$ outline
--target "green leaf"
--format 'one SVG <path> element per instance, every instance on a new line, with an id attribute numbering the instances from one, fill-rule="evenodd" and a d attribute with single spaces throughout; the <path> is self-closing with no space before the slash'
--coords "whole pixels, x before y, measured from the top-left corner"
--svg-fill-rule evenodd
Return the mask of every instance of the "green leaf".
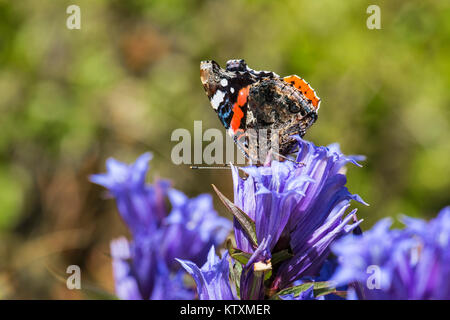
<path id="1" fill-rule="evenodd" d="M 233 247 L 231 239 L 228 239 L 226 243 L 226 246 L 229 253 L 232 258 L 240 262 L 241 264 L 246 265 L 248 262 L 252 254 L 244 252 L 238 249 Z"/>
<path id="2" fill-rule="evenodd" d="M 212 186 L 215 192 L 216 192 L 220 199 L 237 220 L 242 227 L 245 232 L 248 236 L 255 248 L 258 246 L 257 241 L 255 222 L 244 212 L 239 208 L 219 191 L 214 184 Z"/>
<path id="3" fill-rule="evenodd" d="M 251 256 L 250 254 L 240 251 L 241 252 L 236 252 L 232 254 L 230 254 L 231 257 L 236 260 L 240 262 L 241 264 L 246 265 L 249 260 Z"/>
<path id="4" fill-rule="evenodd" d="M 272 265 L 276 265 L 276 264 L 293 257 L 293 254 L 289 253 L 288 249 L 287 249 L 280 251 L 273 254 L 272 259 L 271 258 Z"/>
<path id="5" fill-rule="evenodd" d="M 231 282 L 235 284 L 236 291 L 238 299 L 239 297 L 240 299 L 240 281 L 242 270 L 243 269 L 242 265 L 239 261 L 235 261 L 235 262 L 233 265 L 231 258 L 229 262 L 230 264 L 230 271 L 231 269 L 230 276 Z"/>
<path id="6" fill-rule="evenodd" d="M 264 277 L 264 281 L 266 281 L 270 279 L 272 275 L 272 269 L 270 270 L 266 272 L 265 271 Z"/>
<path id="7" fill-rule="evenodd" d="M 324 281 L 322 282 L 312 282 L 304 283 L 300 285 L 287 288 L 280 291 L 270 298 L 273 299 L 280 299 L 280 295 L 292 294 L 297 297 L 301 292 L 307 291 L 306 290 L 313 286 L 314 297 L 317 297 L 325 295 L 336 292 L 335 283 L 328 281 Z"/>
<path id="8" fill-rule="evenodd" d="M 334 282 L 326 281 L 324 282 L 319 282 L 319 285 L 315 285 L 313 291 L 314 289 L 314 293 L 315 297 L 318 297 L 326 295 L 332 293 L 336 293 L 336 285 Z"/>

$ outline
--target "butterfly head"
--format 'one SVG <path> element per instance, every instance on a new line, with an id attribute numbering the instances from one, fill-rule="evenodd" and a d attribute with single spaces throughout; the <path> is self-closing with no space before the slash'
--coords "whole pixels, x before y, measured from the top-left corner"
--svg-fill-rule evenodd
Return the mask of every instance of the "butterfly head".
<path id="1" fill-rule="evenodd" d="M 200 75 L 201 81 L 206 92 L 209 97 L 215 94 L 220 85 L 222 75 L 222 71 L 220 67 L 216 62 L 212 60 L 202 61 L 200 65 Z"/>

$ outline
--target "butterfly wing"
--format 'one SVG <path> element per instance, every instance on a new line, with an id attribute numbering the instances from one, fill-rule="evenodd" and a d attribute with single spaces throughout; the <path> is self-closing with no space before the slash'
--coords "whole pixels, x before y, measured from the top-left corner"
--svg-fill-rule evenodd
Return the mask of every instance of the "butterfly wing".
<path id="1" fill-rule="evenodd" d="M 309 83 L 302 78 L 296 75 L 291 75 L 286 77 L 282 78 L 286 82 L 291 84 L 301 92 L 307 99 L 311 101 L 311 103 L 315 109 L 316 113 L 320 107 L 320 102 L 321 100 L 317 95 L 315 91 L 310 85 Z"/>

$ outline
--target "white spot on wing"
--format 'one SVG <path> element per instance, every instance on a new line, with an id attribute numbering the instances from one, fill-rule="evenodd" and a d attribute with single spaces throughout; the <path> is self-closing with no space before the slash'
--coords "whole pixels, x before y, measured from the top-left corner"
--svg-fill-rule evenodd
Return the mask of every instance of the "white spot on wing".
<path id="1" fill-rule="evenodd" d="M 268 75 L 266 76 L 270 76 L 271 74 L 275 77 L 280 77 L 279 75 L 274 72 L 270 71 L 259 71 L 252 69 L 247 66 L 246 68 L 248 72 L 252 73 L 256 75 L 260 75 L 262 73 Z"/>
<path id="2" fill-rule="evenodd" d="M 219 90 L 217 90 L 213 97 L 212 96 L 211 103 L 212 107 L 216 110 L 223 101 L 225 94 L 223 91 Z"/>
<path id="3" fill-rule="evenodd" d="M 234 93 L 235 91 L 233 87 L 231 87 L 230 90 L 231 93 Z"/>
<path id="4" fill-rule="evenodd" d="M 227 79 L 222 79 L 220 82 L 221 86 L 225 87 L 229 84 L 228 83 Z"/>

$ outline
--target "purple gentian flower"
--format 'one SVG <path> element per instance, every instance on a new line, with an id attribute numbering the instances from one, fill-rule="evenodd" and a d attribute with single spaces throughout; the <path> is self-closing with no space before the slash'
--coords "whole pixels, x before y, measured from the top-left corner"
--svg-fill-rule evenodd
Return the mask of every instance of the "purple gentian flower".
<path id="1" fill-rule="evenodd" d="M 347 236 L 333 245 L 333 250 L 339 259 L 340 265 L 332 280 L 342 284 L 358 281 L 359 287 L 358 298 L 363 299 L 450 299 L 450 207 L 445 207 L 437 217 L 429 222 L 419 219 L 404 217 L 405 228 L 401 230 L 390 230 L 391 223 L 389 219 L 380 220 L 371 230 L 366 232 L 361 237 Z"/>
<path id="2" fill-rule="evenodd" d="M 258 167 L 253 166 L 240 169 L 249 175 L 246 179 L 241 179 L 237 168 L 233 167 L 234 203 L 255 221 L 256 233 L 258 243 L 270 237 L 268 248 L 272 254 L 283 249 L 289 249 L 294 256 L 281 264 L 273 282 L 273 289 L 285 288 L 304 276 L 317 274 L 329 254 L 329 246 L 337 238 L 352 231 L 361 221 L 349 225 L 350 221 L 355 221 L 355 210 L 345 217 L 351 199 L 364 203 L 359 196 L 351 194 L 345 186 L 346 182 L 344 167 L 349 162 L 358 165 L 356 161 L 363 158 L 355 156 L 344 156 L 336 143 L 328 147 L 318 147 L 311 143 L 298 138 L 299 150 L 295 161 L 301 164 L 290 161 L 279 162 L 274 160 L 268 166 Z M 234 223 L 237 248 L 251 254 L 256 250 L 236 218 Z"/>
<path id="3" fill-rule="evenodd" d="M 174 273 L 171 273 L 167 266 L 162 261 L 158 261 L 157 270 L 157 276 L 155 280 L 155 284 L 150 299 L 153 300 L 193 300 L 195 297 L 194 289 L 193 291 L 192 288 L 186 288 L 186 285 L 184 283 L 184 278 L 186 274 L 184 270 L 180 270 Z"/>
<path id="4" fill-rule="evenodd" d="M 329 282 L 334 274 L 338 266 L 337 260 L 334 256 L 330 256 L 323 264 L 318 274 L 314 276 L 305 276 L 300 279 L 293 282 L 293 286 L 298 286 L 309 282 L 312 286 L 314 282 Z M 288 295 L 280 296 L 281 299 L 288 300 L 345 300 L 342 294 L 348 291 L 348 285 L 343 285 L 335 288 L 336 292 L 328 293 L 315 297 L 314 296 L 312 290 L 310 295 L 305 292 L 301 292 L 300 296 L 296 296 Z M 341 293 L 338 296 L 338 292 Z M 306 291 L 310 291 L 309 289 Z"/>
<path id="5" fill-rule="evenodd" d="M 112 241 L 110 246 L 115 287 L 116 294 L 120 299 L 135 300 L 143 299 L 141 292 L 138 285 L 138 282 L 131 269 L 132 268 L 128 261 L 132 257 L 128 239 L 122 237 Z"/>
<path id="6" fill-rule="evenodd" d="M 200 268 L 194 263 L 190 261 L 177 259 L 183 267 L 194 279 L 196 283 L 198 295 L 200 300 L 235 300 L 236 298 L 230 285 L 228 253 L 225 253 L 221 260 L 215 253 L 214 245 L 212 246 L 208 255 L 207 262 Z"/>
<path id="7" fill-rule="evenodd" d="M 162 259 L 157 260 L 157 257 L 153 249 L 157 246 L 150 246 L 148 252 L 136 247 L 129 243 L 127 239 L 121 237 L 111 242 L 111 254 L 113 261 L 113 271 L 117 296 L 121 299 L 128 300 L 140 300 L 144 299 L 161 300 L 190 300 L 194 298 L 194 291 L 184 286 L 181 271 L 172 275 Z M 141 265 L 146 262 L 147 265 Z"/>
<path id="8" fill-rule="evenodd" d="M 304 195 L 303 191 L 299 186 L 306 181 L 310 181 L 309 177 L 301 174 L 296 170 L 296 165 L 292 162 L 284 162 L 272 161 L 270 166 L 264 166 L 260 167 L 252 166 L 240 169 L 248 175 L 247 179 L 242 179 L 239 175 L 239 171 L 237 167 L 232 166 L 232 172 L 234 187 L 234 203 L 250 217 L 255 222 L 257 239 L 259 244 L 264 239 L 271 237 L 267 247 L 270 251 L 274 248 L 280 237 L 287 226 L 294 208 Z M 243 231 L 239 223 L 235 218 L 234 225 L 237 248 L 248 253 L 253 253 L 256 248 L 253 247 L 245 232 Z"/>
<path id="9" fill-rule="evenodd" d="M 103 174 L 95 174 L 90 177 L 91 182 L 101 185 L 108 189 L 112 197 L 115 198 L 119 212 L 132 234 L 146 233 L 157 228 L 166 215 L 167 210 L 165 204 L 165 200 L 169 186 L 169 182 L 165 180 L 157 180 L 154 185 L 149 185 L 145 183 L 145 178 L 149 168 L 148 163 L 152 157 L 151 153 L 145 153 L 138 158 L 135 163 L 128 165 L 111 158 L 106 161 L 107 173 Z"/>
<path id="10" fill-rule="evenodd" d="M 346 182 L 344 167 L 348 162 L 356 164 L 361 157 L 343 155 L 336 144 L 327 147 L 316 147 L 311 143 L 298 139 L 299 151 L 296 161 L 273 162 L 261 167 L 252 166 L 244 168 L 231 167 L 234 185 L 234 202 L 254 223 L 254 231 L 256 235 L 256 246 L 249 233 L 249 225 L 244 229 L 235 217 L 234 222 L 236 246 L 248 260 L 242 267 L 239 284 L 240 299 L 264 299 L 267 293 L 272 294 L 283 288 L 293 285 L 299 284 L 299 280 L 309 277 L 309 281 L 325 281 L 329 279 L 331 267 L 326 262 L 330 252 L 329 248 L 332 242 L 339 237 L 354 230 L 361 222 L 356 219 L 355 210 L 345 216 L 351 199 L 364 203 L 359 196 L 351 194 L 345 186 Z M 224 269 L 204 267 L 200 269 L 192 262 L 182 261 L 183 265 L 193 276 L 198 286 L 197 290 L 201 299 L 218 299 L 230 290 L 229 283 L 224 286 Z M 314 299 L 312 287 L 297 296 L 283 295 L 280 299 Z M 284 261 L 273 270 L 271 260 L 277 253 L 284 257 Z M 238 171 L 243 170 L 247 177 L 241 178 Z M 220 279 L 220 282 L 214 281 L 207 279 Z M 225 272 L 228 276 L 228 266 Z"/>
<path id="11" fill-rule="evenodd" d="M 208 248 L 212 245 L 218 245 L 223 242 L 231 228 L 231 222 L 219 216 L 213 208 L 211 195 L 201 195 L 194 199 L 190 199 L 179 191 L 171 189 L 168 182 L 160 180 L 151 185 L 145 183 L 145 179 L 151 154 L 147 153 L 137 159 L 135 163 L 127 165 L 112 159 L 107 160 L 108 173 L 91 176 L 91 181 L 106 187 L 115 199 L 120 213 L 130 230 L 133 238 L 130 242 L 122 238 L 111 243 L 111 253 L 113 260 L 113 268 L 117 295 L 122 299 L 190 299 L 194 297 L 193 291 L 185 287 L 182 281 L 183 272 L 175 261 L 176 257 L 198 261 L 204 261 L 208 253 Z M 169 215 L 165 204 L 167 199 L 171 202 L 172 210 Z"/>
<path id="12" fill-rule="evenodd" d="M 223 243 L 232 227 L 232 223 L 227 219 L 219 216 L 213 207 L 213 203 L 211 195 L 207 194 L 202 194 L 195 198 L 190 199 L 180 191 L 172 189 L 167 193 L 172 206 L 172 211 L 165 221 L 164 233 L 161 238 L 160 249 L 163 254 L 170 265 L 174 264 L 174 258 L 184 259 L 188 259 L 197 264 L 203 263 L 211 246 L 217 246 Z M 175 263 L 178 268 L 180 266 Z"/>
<path id="13" fill-rule="evenodd" d="M 272 266 L 270 262 L 271 256 L 268 246 L 270 242 L 270 235 L 268 239 L 264 239 L 252 255 L 249 260 L 243 268 L 240 280 L 240 296 L 241 300 L 263 300 L 265 295 L 264 280 L 265 272 L 271 270 Z"/>

